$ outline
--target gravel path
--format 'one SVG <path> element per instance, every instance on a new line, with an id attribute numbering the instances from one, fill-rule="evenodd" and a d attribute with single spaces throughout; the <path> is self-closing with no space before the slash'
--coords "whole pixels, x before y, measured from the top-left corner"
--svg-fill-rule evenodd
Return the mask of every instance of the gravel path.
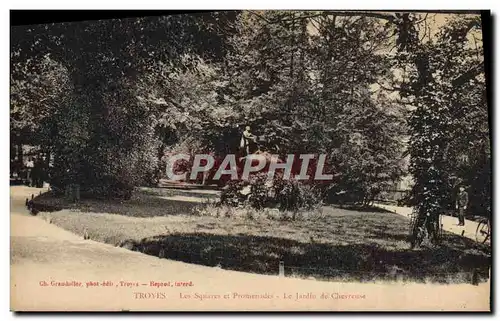
<path id="1" fill-rule="evenodd" d="M 442 215 L 441 218 L 442 226 L 445 231 L 459 235 L 470 239 L 476 241 L 476 231 L 479 223 L 474 221 L 469 220 L 465 219 L 465 226 L 457 226 L 458 218 L 445 215 Z M 412 207 L 406 207 L 396 206 L 381 204 L 376 204 L 376 206 L 401 215 L 409 218 L 412 212 Z M 490 244 L 490 239 L 485 243 Z"/>

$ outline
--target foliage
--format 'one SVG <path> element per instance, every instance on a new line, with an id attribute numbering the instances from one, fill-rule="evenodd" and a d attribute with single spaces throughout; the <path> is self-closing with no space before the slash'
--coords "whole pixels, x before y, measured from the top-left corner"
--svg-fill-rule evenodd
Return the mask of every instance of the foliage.
<path id="1" fill-rule="evenodd" d="M 464 17 L 453 20 L 441 30 L 436 39 L 419 47 L 420 57 L 426 57 L 425 82 L 422 78 L 423 70 L 416 71 L 411 75 L 412 87 L 416 90 L 408 97 L 413 100 L 416 107 L 410 118 L 411 137 L 410 141 L 411 163 L 411 170 L 416 182 L 412 192 L 413 200 L 421 214 L 430 213 L 439 213 L 446 209 L 453 209 L 459 185 L 468 187 L 470 198 L 469 210 L 477 215 L 488 215 L 491 205 L 491 160 L 483 59 L 479 17 Z"/>
<path id="2" fill-rule="evenodd" d="M 77 179 L 90 195 L 128 196 L 134 185 L 155 183 L 165 168 L 165 155 L 184 148 L 191 153 L 210 153 L 217 158 L 237 152 L 242 128 L 248 125 L 260 139 L 258 148 L 278 155 L 306 153 L 327 154 L 326 169 L 335 176 L 331 182 L 308 187 L 293 181 L 268 181 L 256 176 L 249 185 L 248 195 L 240 195 L 245 183 L 230 183 L 224 193 L 228 204 L 247 202 L 258 209 L 274 202 L 284 209 L 304 208 L 319 202 L 316 198 L 367 205 L 382 191 L 387 189 L 405 173 L 403 158 L 407 135 L 411 157 L 411 173 L 415 178 L 414 199 L 423 213 L 450 205 L 457 181 L 469 185 L 473 206 L 482 211 L 490 204 L 491 172 L 484 76 L 478 16 L 470 15 L 450 20 L 433 35 L 427 31 L 428 16 L 418 13 L 254 11 L 195 14 L 12 27 L 11 74 L 11 128 L 13 143 L 34 142 L 54 156 L 53 184 L 58 187 Z"/>
<path id="3" fill-rule="evenodd" d="M 157 111 L 158 131 L 167 146 L 173 142 L 195 141 L 201 146 L 198 151 L 213 152 L 220 156 L 236 152 L 242 128 L 248 124 L 263 139 L 260 143 L 263 150 L 280 153 L 328 153 L 332 161 L 325 166 L 337 173 L 335 182 L 329 186 L 324 183 L 323 190 L 335 194 L 345 189 L 350 193 L 360 194 L 352 201 L 367 202 L 403 173 L 399 159 L 402 152 L 401 135 L 405 129 L 403 109 L 383 95 L 373 95 L 368 86 L 383 72 L 388 62 L 377 52 L 387 31 L 379 29 L 373 20 L 342 17 L 319 20 L 320 28 L 313 36 L 308 30 L 309 21 L 306 12 L 243 12 L 235 22 L 235 33 L 229 39 L 225 64 L 210 63 L 191 55 L 183 56 L 180 64 L 158 62 L 155 67 L 144 73 L 138 86 L 141 90 L 140 100 Z M 353 56 L 362 64 L 362 68 L 352 63 Z M 349 50 L 349 55 L 340 55 L 341 50 Z M 353 141 L 361 147 L 352 149 Z M 338 61 L 334 64 L 329 62 L 334 58 Z M 333 36 L 330 28 L 336 29 Z M 354 78 L 357 85 L 351 85 Z"/>
<path id="4" fill-rule="evenodd" d="M 137 84 L 139 94 L 137 98 L 140 104 L 150 107 L 156 119 L 156 129 L 165 145 L 181 143 L 185 140 L 195 142 L 198 147 L 196 151 L 210 151 L 228 152 L 227 145 L 237 145 L 236 140 L 228 141 L 229 137 L 236 136 L 234 130 L 235 120 L 238 116 L 232 108 L 230 98 L 223 94 L 223 89 L 226 83 L 221 75 L 220 69 L 214 64 L 209 64 L 197 56 L 185 55 L 178 64 L 167 64 L 160 61 L 155 64 L 154 71 L 144 73 Z M 225 146 L 220 145 L 225 142 Z"/>
<path id="5" fill-rule="evenodd" d="M 389 63 L 388 58 L 378 52 L 383 45 L 388 31 L 380 28 L 373 19 L 335 16 L 327 16 L 317 19 L 309 18 L 306 12 L 245 12 L 238 21 L 238 32 L 232 40 L 235 49 L 228 57 L 227 73 L 231 74 L 228 89 L 237 100 L 235 104 L 242 116 L 241 125 L 247 123 L 266 139 L 262 143 L 264 149 L 282 154 L 291 153 L 327 153 L 329 157 L 326 166 L 335 173 L 335 180 L 329 185 L 323 185 L 323 190 L 332 195 L 360 195 L 349 201 L 367 203 L 381 190 L 399 178 L 403 172 L 400 162 L 403 147 L 401 138 L 405 131 L 405 112 L 403 107 L 396 104 L 383 95 L 371 92 L 370 87 L 377 78 L 384 74 Z"/>
<path id="6" fill-rule="evenodd" d="M 219 36 L 222 28 L 234 17 L 234 12 L 187 16 L 175 15 L 160 17 L 93 21 L 13 27 L 12 34 L 11 64 L 13 68 L 11 120 L 14 137 L 23 137 L 24 132 L 33 133 L 29 143 L 41 143 L 43 150 L 52 152 L 54 159 L 53 185 L 58 189 L 69 182 L 78 181 L 84 192 L 92 196 L 117 197 L 129 197 L 133 186 L 153 181 L 157 175 L 158 160 L 157 125 L 159 121 L 155 113 L 148 105 L 139 103 L 136 97 L 141 94 L 137 85 L 139 72 L 155 68 L 155 59 L 167 59 L 176 63 L 188 52 L 198 53 L 206 59 L 216 60 L 218 50 L 224 50 L 223 39 Z"/>
<path id="7" fill-rule="evenodd" d="M 10 101 L 11 105 L 10 116 L 10 129 L 15 143 L 23 143 L 40 144 L 46 146 L 50 144 L 53 125 L 55 120 L 55 115 L 59 110 L 67 108 L 73 98 L 71 94 L 73 88 L 67 68 L 59 62 L 53 59 L 49 53 L 42 57 L 35 57 L 22 61 L 12 62 L 11 67 Z M 19 51 L 14 51 L 10 53 L 12 59 L 19 55 Z"/>
<path id="8" fill-rule="evenodd" d="M 323 216 L 322 208 L 314 208 L 307 210 L 305 209 L 298 212 L 293 210 L 280 210 L 276 208 L 256 208 L 246 204 L 236 207 L 226 204 L 205 203 L 194 208 L 193 207 L 192 214 L 198 216 L 204 216 L 220 218 L 242 219 L 246 220 L 263 221 L 267 220 L 280 221 L 306 221 L 308 220 L 313 221 L 320 220 Z"/>
<path id="9" fill-rule="evenodd" d="M 267 173 L 252 174 L 248 181 L 230 181 L 223 190 L 221 196 L 221 203 L 235 207 L 247 205 L 257 209 L 268 208 L 276 208 L 282 211 L 288 211 L 311 210 L 316 209 L 322 205 L 322 201 L 321 194 L 313 186 L 304 184 L 296 180 L 287 180 L 283 179 L 278 176 L 272 180 L 267 178 Z"/>

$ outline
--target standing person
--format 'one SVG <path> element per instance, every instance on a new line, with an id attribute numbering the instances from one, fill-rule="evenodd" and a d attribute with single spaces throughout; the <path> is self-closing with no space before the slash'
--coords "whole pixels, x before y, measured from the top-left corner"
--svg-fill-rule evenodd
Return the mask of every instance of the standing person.
<path id="1" fill-rule="evenodd" d="M 240 147 L 246 152 L 246 156 L 250 154 L 250 143 L 256 141 L 256 136 L 251 133 L 250 130 L 251 130 L 250 126 L 246 126 L 245 131 L 244 130 L 240 143 Z"/>
<path id="2" fill-rule="evenodd" d="M 40 182 L 39 182 L 41 186 L 39 187 L 43 187 L 44 183 L 48 180 L 48 166 L 47 157 L 44 155 L 43 155 L 40 161 Z"/>
<path id="3" fill-rule="evenodd" d="M 34 161 L 33 157 L 30 157 L 26 163 L 26 177 L 28 184 L 29 187 L 33 186 L 33 177 Z"/>
<path id="4" fill-rule="evenodd" d="M 35 160 L 33 170 L 33 185 L 38 188 L 43 187 L 43 165 L 42 161 L 40 157 L 37 157 Z"/>
<path id="5" fill-rule="evenodd" d="M 458 226 L 464 226 L 465 224 L 465 218 L 464 220 L 465 213 L 466 208 L 467 210 L 468 200 L 468 194 L 463 186 L 459 186 L 459 192 L 457 196 L 456 203 L 456 208 L 458 211 L 458 217 L 459 221 Z"/>

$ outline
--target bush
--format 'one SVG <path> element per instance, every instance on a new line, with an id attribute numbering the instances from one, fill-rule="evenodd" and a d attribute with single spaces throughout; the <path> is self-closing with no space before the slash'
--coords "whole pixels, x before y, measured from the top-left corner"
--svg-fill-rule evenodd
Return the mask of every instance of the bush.
<path id="1" fill-rule="evenodd" d="M 222 204 L 236 207 L 244 204 L 247 198 L 248 194 L 249 193 L 245 192 L 250 190 L 247 183 L 242 181 L 230 181 L 223 189 L 221 193 L 221 202 Z"/>
<path id="2" fill-rule="evenodd" d="M 278 178 L 271 180 L 267 178 L 267 173 L 260 173 L 252 176 L 248 181 L 231 181 L 223 190 L 221 196 L 221 203 L 225 205 L 236 206 L 250 206 L 255 209 L 272 208 L 278 208 L 283 211 L 312 210 L 322 205 L 322 201 L 320 196 L 313 186 L 303 184 L 295 180 L 285 180 Z"/>
<path id="3" fill-rule="evenodd" d="M 303 184 L 295 180 L 278 180 L 275 181 L 275 187 L 276 199 L 279 204 L 281 210 L 297 210 L 301 209 L 312 210 L 322 205 L 322 200 L 320 195 L 313 185 L 309 185 Z"/>
<path id="4" fill-rule="evenodd" d="M 269 207 L 270 205 L 274 205 L 273 192 L 273 181 L 269 180 L 266 173 L 260 173 L 250 177 L 249 186 L 250 187 L 248 197 L 248 202 L 250 206 L 257 209 L 261 209 L 265 207 Z M 246 189 L 242 190 L 246 192 Z"/>
<path id="5" fill-rule="evenodd" d="M 265 208 L 257 209 L 248 204 L 241 205 L 237 207 L 225 204 L 207 203 L 193 208 L 192 214 L 198 216 L 207 216 L 219 218 L 226 218 L 246 220 L 256 220 L 260 221 L 265 220 L 287 221 L 302 220 L 314 220 L 322 218 L 323 214 L 320 208 L 308 211 L 281 211 L 277 208 Z"/>

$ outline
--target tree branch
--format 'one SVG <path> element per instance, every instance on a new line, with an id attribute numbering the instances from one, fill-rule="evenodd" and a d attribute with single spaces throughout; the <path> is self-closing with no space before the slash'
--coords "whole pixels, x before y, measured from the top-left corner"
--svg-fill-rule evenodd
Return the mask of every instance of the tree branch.
<path id="1" fill-rule="evenodd" d="M 463 84 L 468 80 L 475 78 L 478 75 L 484 71 L 483 64 L 481 63 L 453 80 L 452 83 L 455 86 L 459 86 Z"/>
<path id="2" fill-rule="evenodd" d="M 390 22 L 395 22 L 396 16 L 391 14 L 386 14 L 374 12 L 360 11 L 322 11 L 322 12 L 309 15 L 305 15 L 300 17 L 295 17 L 294 20 L 311 19 L 317 17 L 330 15 L 343 16 L 369 17 L 386 20 Z M 278 23 L 292 21 L 289 19 L 285 19 L 285 18 L 273 20 L 269 20 L 261 15 L 253 11 L 248 11 L 252 14 L 258 17 L 264 21 L 269 24 L 274 24 Z"/>
<path id="3" fill-rule="evenodd" d="M 402 87 L 392 86 L 392 88 L 386 87 L 378 82 L 375 83 L 381 88 L 388 91 L 402 91 L 406 89 L 400 88 Z"/>

